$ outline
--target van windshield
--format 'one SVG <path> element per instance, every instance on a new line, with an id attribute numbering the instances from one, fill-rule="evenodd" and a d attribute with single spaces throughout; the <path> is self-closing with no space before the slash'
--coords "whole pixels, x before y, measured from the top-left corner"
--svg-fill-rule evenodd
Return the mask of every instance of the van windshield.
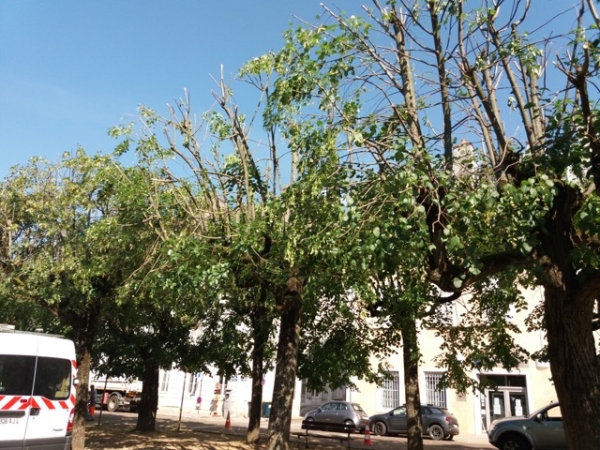
<path id="1" fill-rule="evenodd" d="M 59 358 L 41 357 L 37 358 L 37 372 L 36 368 L 36 357 L 24 355 L 0 355 L 0 395 L 37 396 L 43 396 L 51 400 L 63 400 L 69 398 L 71 385 L 71 364 L 69 360 Z"/>

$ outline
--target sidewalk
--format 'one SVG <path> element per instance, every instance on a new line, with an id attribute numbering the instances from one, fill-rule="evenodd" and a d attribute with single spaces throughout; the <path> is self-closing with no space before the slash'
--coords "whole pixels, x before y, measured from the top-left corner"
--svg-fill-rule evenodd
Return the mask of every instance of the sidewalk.
<path id="1" fill-rule="evenodd" d="M 231 428 L 227 430 L 225 426 L 226 419 L 222 417 L 210 417 L 208 411 L 195 411 L 183 410 L 181 414 L 181 421 L 188 427 L 199 431 L 217 433 L 226 432 L 242 436 L 246 433 L 248 422 L 247 417 L 230 417 Z M 487 435 L 460 434 L 451 441 L 434 441 L 426 437 L 424 443 L 426 448 L 435 448 L 439 450 L 471 450 L 475 449 L 488 450 L 496 448 L 488 443 Z M 406 437 L 386 436 L 378 436 L 371 434 L 372 445 L 368 446 L 362 445 L 363 435 L 355 434 L 352 438 L 352 448 L 377 449 L 401 449 L 406 447 Z M 158 412 L 157 418 L 178 422 L 180 413 L 178 408 L 172 407 L 161 407 Z M 302 417 L 294 417 L 291 426 L 292 432 L 304 432 L 301 428 Z M 265 438 L 268 427 L 268 419 L 264 418 L 261 421 L 261 435 L 264 431 Z"/>

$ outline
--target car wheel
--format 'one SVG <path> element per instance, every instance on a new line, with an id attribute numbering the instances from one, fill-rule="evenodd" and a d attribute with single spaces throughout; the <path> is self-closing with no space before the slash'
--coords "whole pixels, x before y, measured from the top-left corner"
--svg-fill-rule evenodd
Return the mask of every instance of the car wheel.
<path id="1" fill-rule="evenodd" d="M 445 434 L 443 428 L 438 424 L 431 424 L 429 428 L 429 436 L 434 440 L 441 440 L 444 438 Z"/>
<path id="2" fill-rule="evenodd" d="M 107 410 L 111 412 L 114 412 L 120 409 L 120 398 L 121 397 L 119 393 L 112 393 L 108 400 L 107 406 Z"/>
<path id="3" fill-rule="evenodd" d="M 316 422 L 314 417 L 306 417 L 305 420 L 305 422 L 307 422 L 306 428 L 307 426 L 307 430 L 309 429 L 314 430 L 318 429 L 315 422 Z"/>
<path id="4" fill-rule="evenodd" d="M 520 435 L 516 434 L 512 434 L 501 438 L 499 442 L 499 450 L 531 450 L 531 446 L 527 440 L 527 439 Z"/>
<path id="5" fill-rule="evenodd" d="M 374 425 L 373 430 L 376 435 L 378 435 L 383 436 L 387 434 L 387 427 L 385 423 L 381 421 L 377 421 Z"/>

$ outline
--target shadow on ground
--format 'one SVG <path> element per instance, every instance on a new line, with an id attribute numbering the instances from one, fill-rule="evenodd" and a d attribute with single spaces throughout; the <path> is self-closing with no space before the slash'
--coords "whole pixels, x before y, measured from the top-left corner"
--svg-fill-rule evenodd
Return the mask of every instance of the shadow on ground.
<path id="1" fill-rule="evenodd" d="M 197 421 L 183 420 L 180 425 L 177 419 L 157 418 L 157 432 L 142 433 L 134 431 L 137 415 L 128 413 L 103 413 L 99 427 L 96 422 L 88 422 L 86 434 L 86 449 L 95 450 L 204 450 L 266 450 L 266 429 L 261 434 L 261 443 L 257 445 L 250 445 L 245 442 L 245 427 L 235 426 L 227 430 L 222 426 Z M 382 450 L 386 449 L 403 450 L 407 448 L 406 437 L 386 437 L 372 436 L 372 445 L 365 445 L 362 436 L 357 434 L 351 439 L 351 449 L 366 449 Z M 492 446 L 461 443 L 460 436 L 454 441 L 434 441 L 426 439 L 424 443 L 426 450 L 490 450 Z M 338 450 L 343 447 L 336 441 L 315 438 L 311 438 L 307 448 L 304 441 L 294 436 L 290 438 L 290 449 L 305 449 Z"/>

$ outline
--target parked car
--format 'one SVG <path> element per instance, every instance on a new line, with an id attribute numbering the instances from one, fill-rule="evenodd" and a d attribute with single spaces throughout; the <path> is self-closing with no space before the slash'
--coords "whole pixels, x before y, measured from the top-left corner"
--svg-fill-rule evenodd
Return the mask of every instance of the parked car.
<path id="1" fill-rule="evenodd" d="M 537 450 L 558 449 L 567 449 L 560 407 L 559 403 L 552 403 L 527 416 L 502 418 L 493 421 L 488 430 L 489 442 L 500 450 L 529 450 L 533 448 Z"/>
<path id="2" fill-rule="evenodd" d="M 363 410 L 361 406 L 357 403 L 342 401 L 333 401 L 323 404 L 318 408 L 307 413 L 303 418 L 307 421 L 313 421 L 323 425 L 324 429 L 329 424 L 343 424 L 353 426 L 360 432 L 364 431 L 367 425 L 369 418 L 368 414 Z"/>
<path id="3" fill-rule="evenodd" d="M 422 405 L 420 411 L 423 429 L 425 434 L 429 435 L 433 440 L 440 440 L 444 439 L 451 440 L 454 436 L 459 434 L 459 425 L 457 419 L 446 409 L 441 407 L 430 405 Z M 374 415 L 370 417 L 370 422 L 374 433 L 379 435 L 394 434 L 407 434 L 407 417 L 406 406 L 402 405 L 385 413 Z"/>

